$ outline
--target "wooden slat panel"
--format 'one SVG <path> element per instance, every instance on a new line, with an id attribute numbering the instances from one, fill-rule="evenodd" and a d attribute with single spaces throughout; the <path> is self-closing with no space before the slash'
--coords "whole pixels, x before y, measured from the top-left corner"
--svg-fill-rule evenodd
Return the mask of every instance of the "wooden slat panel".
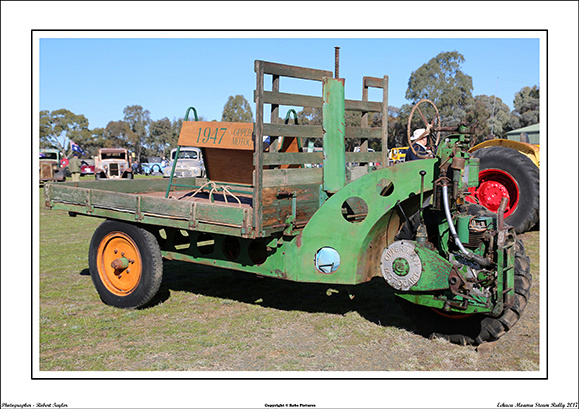
<path id="1" fill-rule="evenodd" d="M 84 204 L 87 202 L 90 193 L 88 189 L 76 188 L 72 186 L 56 185 L 51 184 L 45 186 L 45 193 L 48 192 L 49 193 L 44 195 L 48 198 L 57 202 Z"/>
<path id="2" fill-rule="evenodd" d="M 283 195 L 279 196 L 280 192 L 288 192 L 296 197 L 295 221 L 299 223 L 308 221 L 320 206 L 319 189 L 319 185 L 299 185 L 283 186 L 264 188 L 263 195 L 264 228 L 270 226 L 284 224 L 288 216 L 292 215 L 293 211 L 293 204 L 292 196 Z"/>
<path id="3" fill-rule="evenodd" d="M 380 162 L 382 159 L 382 152 L 346 152 L 345 157 L 347 163 L 357 163 L 376 162 Z"/>
<path id="4" fill-rule="evenodd" d="M 265 123 L 263 126 L 263 131 L 264 135 L 268 135 L 273 137 L 282 136 L 294 137 L 311 138 L 321 138 L 323 131 L 321 126 L 297 125 L 269 124 Z"/>
<path id="5" fill-rule="evenodd" d="M 191 202 L 183 200 L 181 201 L 143 195 L 141 197 L 141 213 L 146 213 L 160 215 L 164 215 L 187 220 L 190 213 Z"/>
<path id="6" fill-rule="evenodd" d="M 294 66 L 281 64 L 262 61 L 255 61 L 263 65 L 265 74 L 270 74 L 288 77 L 322 81 L 323 77 L 332 77 L 333 73 L 329 71 Z"/>
<path id="7" fill-rule="evenodd" d="M 117 193 L 113 195 L 108 191 L 92 190 L 91 197 L 91 202 L 93 206 L 98 207 L 111 208 L 133 212 L 137 211 L 137 205 L 138 195 L 135 195 L 123 193 Z"/>
<path id="8" fill-rule="evenodd" d="M 382 128 L 366 128 L 350 127 L 346 127 L 345 132 L 345 138 L 358 138 L 379 139 L 382 137 Z"/>
<path id="9" fill-rule="evenodd" d="M 200 222 L 229 225 L 237 225 L 242 227 L 245 215 L 244 208 L 220 203 L 208 203 L 200 202 L 196 204 L 195 215 L 195 220 Z"/>
<path id="10" fill-rule="evenodd" d="M 315 184 L 321 184 L 322 182 L 323 168 L 300 168 L 298 169 L 263 169 L 263 187 L 274 187 L 284 185 Z"/>
<path id="11" fill-rule="evenodd" d="M 345 109 L 348 111 L 372 112 L 382 112 L 382 102 L 367 101 L 345 100 Z"/>
<path id="12" fill-rule="evenodd" d="M 384 86 L 384 80 L 383 78 L 369 77 L 364 77 L 363 79 L 365 87 L 383 88 Z"/>
<path id="13" fill-rule="evenodd" d="M 232 183 L 236 183 L 249 185 L 253 185 L 254 153 L 248 150 L 205 148 L 203 153 L 208 179 L 218 182 Z"/>
<path id="14" fill-rule="evenodd" d="M 323 155 L 321 152 L 307 153 L 300 152 L 294 153 L 280 152 L 275 153 L 263 153 L 263 164 L 266 165 L 298 164 L 310 164 L 308 163 L 317 164 L 323 162 Z"/>
<path id="15" fill-rule="evenodd" d="M 263 91 L 263 104 L 273 104 L 291 106 L 297 106 L 313 108 L 322 108 L 322 97 L 311 96 L 296 94 L 267 91 Z M 254 101 L 256 97 L 254 92 Z"/>
<path id="16" fill-rule="evenodd" d="M 211 122 L 193 121 L 184 121 L 182 127 L 178 143 L 181 146 L 186 146 L 227 149 L 245 150 L 249 150 L 253 151 L 254 147 L 252 135 L 253 135 L 254 123 Z"/>

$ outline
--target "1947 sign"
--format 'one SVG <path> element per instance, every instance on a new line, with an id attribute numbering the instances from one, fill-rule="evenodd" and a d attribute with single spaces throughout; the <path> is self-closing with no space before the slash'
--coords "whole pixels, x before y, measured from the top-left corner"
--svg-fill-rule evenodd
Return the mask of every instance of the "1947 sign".
<path id="1" fill-rule="evenodd" d="M 253 123 L 210 122 L 188 121 L 184 121 L 178 143 L 182 146 L 234 149 L 245 150 L 254 150 L 253 137 Z"/>

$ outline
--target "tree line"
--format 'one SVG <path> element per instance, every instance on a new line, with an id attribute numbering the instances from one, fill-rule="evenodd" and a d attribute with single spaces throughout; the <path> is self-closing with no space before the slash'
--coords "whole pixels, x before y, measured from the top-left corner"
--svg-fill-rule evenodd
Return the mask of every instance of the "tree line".
<path id="1" fill-rule="evenodd" d="M 388 106 L 388 146 L 406 146 L 408 119 L 413 106 L 422 99 L 429 99 L 436 105 L 440 114 L 442 126 L 455 126 L 461 123 L 475 124 L 475 140 L 480 141 L 491 138 L 503 138 L 508 131 L 539 123 L 539 90 L 538 86 L 524 87 L 514 95 L 513 111 L 496 96 L 472 95 L 473 85 L 472 77 L 462 72 L 460 68 L 465 59 L 459 52 L 441 52 L 411 74 L 405 96 L 409 103 L 399 107 Z M 149 156 L 167 157 L 170 150 L 176 146 L 183 118 L 170 120 L 166 117 L 158 120 L 151 120 L 149 111 L 138 105 L 130 105 L 123 110 L 123 118 L 117 121 L 110 121 L 105 128 L 90 129 L 86 116 L 63 109 L 52 111 L 40 111 L 40 148 L 56 148 L 67 154 L 71 153 L 69 140 L 83 147 L 86 157 L 96 155 L 101 147 L 124 147 L 135 153 L 137 161 Z M 249 103 L 242 95 L 230 96 L 223 109 L 221 120 L 227 122 L 253 122 L 253 114 Z M 298 112 L 298 124 L 321 125 L 321 109 L 305 108 Z M 361 114 L 346 112 L 346 126 L 361 126 Z M 381 114 L 374 114 L 369 120 L 369 126 L 380 127 L 383 119 Z M 359 141 L 350 139 L 346 150 L 352 150 Z M 432 119 L 435 113 L 427 108 L 423 112 L 427 118 Z M 379 151 L 379 141 L 372 141 L 369 146 Z M 207 120 L 201 116 L 198 120 Z"/>

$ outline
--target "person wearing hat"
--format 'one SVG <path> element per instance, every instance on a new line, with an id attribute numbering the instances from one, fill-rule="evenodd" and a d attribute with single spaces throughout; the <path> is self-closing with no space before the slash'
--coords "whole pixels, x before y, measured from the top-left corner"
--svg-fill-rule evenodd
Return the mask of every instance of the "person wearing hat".
<path id="1" fill-rule="evenodd" d="M 79 158 L 78 159 L 79 154 L 75 152 L 69 162 L 68 166 L 72 176 L 72 181 L 75 182 L 80 182 L 81 162 Z"/>
<path id="2" fill-rule="evenodd" d="M 419 156 L 414 153 L 412 149 L 408 149 L 406 156 L 405 161 L 408 161 L 420 159 L 424 159 L 426 156 L 431 154 L 431 150 L 426 147 L 427 142 L 429 133 L 423 128 L 419 129 L 416 129 L 411 137 L 412 146 L 416 152 Z"/>

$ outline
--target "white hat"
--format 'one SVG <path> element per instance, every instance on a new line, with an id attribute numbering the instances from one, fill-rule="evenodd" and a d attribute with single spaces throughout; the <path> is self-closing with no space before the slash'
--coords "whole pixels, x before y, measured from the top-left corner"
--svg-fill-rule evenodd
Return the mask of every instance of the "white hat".
<path id="1" fill-rule="evenodd" d="M 430 133 L 426 132 L 426 129 L 422 128 L 420 129 L 416 129 L 413 134 L 411 138 L 411 142 L 412 141 L 419 139 L 422 136 L 426 136 Z"/>

